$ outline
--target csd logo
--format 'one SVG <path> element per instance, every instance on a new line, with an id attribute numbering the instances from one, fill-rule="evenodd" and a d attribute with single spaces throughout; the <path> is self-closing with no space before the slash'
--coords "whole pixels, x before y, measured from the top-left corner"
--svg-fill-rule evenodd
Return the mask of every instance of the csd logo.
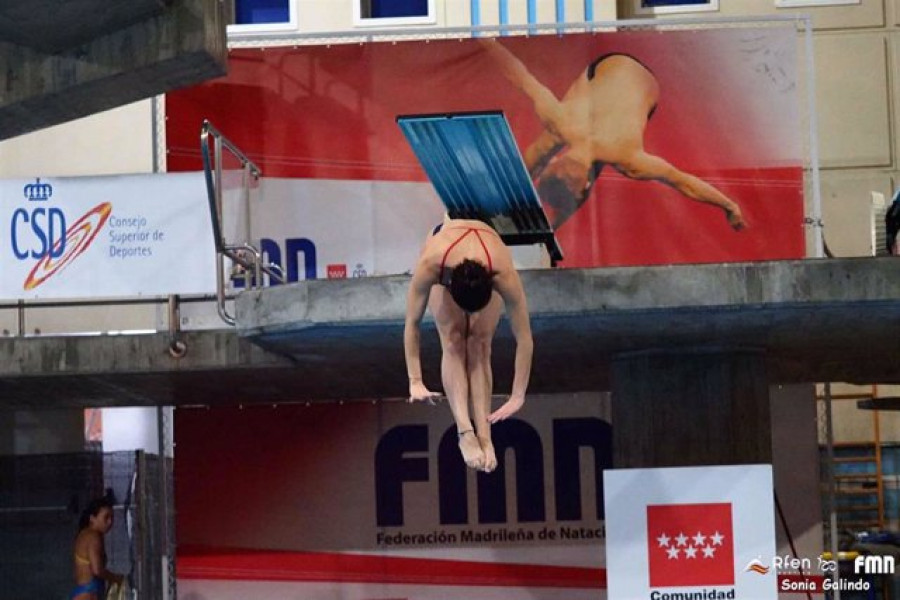
<path id="1" fill-rule="evenodd" d="M 67 229 L 64 236 L 56 240 L 50 248 L 45 250 L 40 259 L 27 276 L 23 285 L 24 290 L 32 290 L 40 285 L 49 278 L 64 268 L 86 250 L 94 240 L 110 216 L 112 209 L 112 204 L 104 202 L 91 209 Z"/>

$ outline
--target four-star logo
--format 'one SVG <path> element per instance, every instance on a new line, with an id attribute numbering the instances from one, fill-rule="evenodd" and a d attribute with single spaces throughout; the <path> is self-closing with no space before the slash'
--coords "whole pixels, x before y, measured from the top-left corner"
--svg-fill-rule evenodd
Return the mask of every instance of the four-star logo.
<path id="1" fill-rule="evenodd" d="M 647 505 L 647 521 L 650 587 L 669 587 L 735 585 L 734 553 L 731 503 Z"/>

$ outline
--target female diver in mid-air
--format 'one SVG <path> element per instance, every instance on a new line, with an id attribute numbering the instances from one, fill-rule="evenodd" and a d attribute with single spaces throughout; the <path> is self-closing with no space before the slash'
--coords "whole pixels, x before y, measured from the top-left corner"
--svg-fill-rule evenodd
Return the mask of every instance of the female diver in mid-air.
<path id="1" fill-rule="evenodd" d="M 467 466 L 490 473 L 497 467 L 497 460 L 491 440 L 490 424 L 508 418 L 523 405 L 531 367 L 533 344 L 525 294 L 509 250 L 494 230 L 481 221 L 447 219 L 442 225 L 438 226 L 426 242 L 414 271 L 408 294 L 404 338 L 410 401 L 429 400 L 439 396 L 423 385 L 420 358 L 420 324 L 427 305 L 433 314 L 440 338 L 442 350 L 441 368 L 443 385 L 457 428 L 459 447 Z M 491 344 L 504 304 L 516 343 L 514 378 L 510 397 L 498 410 L 490 414 L 492 391 Z"/>

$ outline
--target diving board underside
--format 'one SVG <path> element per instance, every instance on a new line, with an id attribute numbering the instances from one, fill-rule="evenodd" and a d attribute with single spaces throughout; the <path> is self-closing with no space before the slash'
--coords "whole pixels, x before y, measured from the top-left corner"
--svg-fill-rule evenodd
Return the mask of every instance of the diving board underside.
<path id="1" fill-rule="evenodd" d="M 508 245 L 543 243 L 555 263 L 564 257 L 540 202 L 506 119 L 501 112 L 403 116 L 397 118 L 398 123 L 447 210 L 451 218 L 480 220 L 491 225 Z"/>

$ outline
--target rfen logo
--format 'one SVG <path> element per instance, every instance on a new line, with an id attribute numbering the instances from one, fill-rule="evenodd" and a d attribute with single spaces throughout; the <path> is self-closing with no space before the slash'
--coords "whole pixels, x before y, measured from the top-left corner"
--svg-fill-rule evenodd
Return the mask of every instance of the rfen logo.
<path id="1" fill-rule="evenodd" d="M 744 572 L 753 572 L 757 573 L 761 575 L 765 575 L 769 573 L 770 568 L 763 563 L 759 557 L 748 562 L 748 563 L 744 569 Z"/>
<path id="2" fill-rule="evenodd" d="M 36 288 L 49 278 L 63 269 L 85 251 L 94 240 L 107 221 L 112 211 L 112 203 L 104 202 L 91 209 L 68 228 L 63 238 L 57 240 L 50 251 L 43 255 L 25 279 L 23 289 L 27 291 Z"/>

